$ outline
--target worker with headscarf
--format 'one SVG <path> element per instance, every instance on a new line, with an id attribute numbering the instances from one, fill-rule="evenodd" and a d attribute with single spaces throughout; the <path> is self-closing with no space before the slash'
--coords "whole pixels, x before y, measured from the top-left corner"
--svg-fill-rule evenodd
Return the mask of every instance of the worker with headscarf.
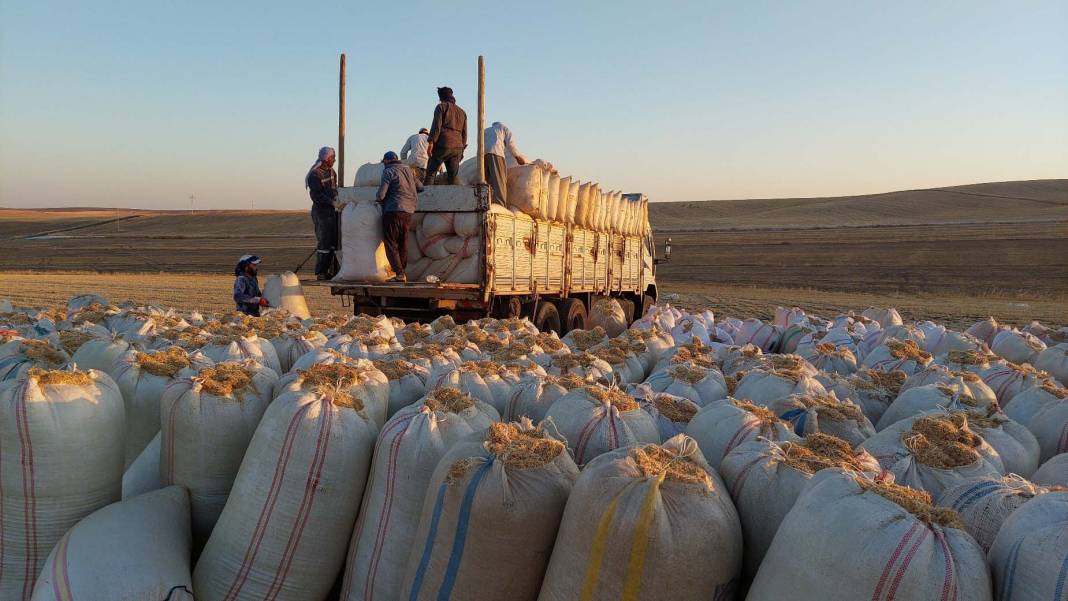
<path id="1" fill-rule="evenodd" d="M 252 316 L 260 316 L 261 307 L 268 307 L 270 303 L 262 296 L 257 277 L 258 269 L 261 259 L 255 255 L 244 255 L 239 260 L 234 269 L 235 279 L 233 290 L 233 297 L 237 311 Z"/>
<path id="2" fill-rule="evenodd" d="M 444 163 L 448 178 L 448 184 L 458 184 L 459 168 L 467 142 L 467 115 L 457 104 L 452 89 L 448 87 L 437 88 L 439 103 L 435 109 L 431 128 L 428 135 L 429 157 L 423 184 L 429 184 L 440 166 Z"/>
<path id="3" fill-rule="evenodd" d="M 484 136 L 485 155 L 484 160 L 484 168 L 486 181 L 493 193 L 493 200 L 503 205 L 507 203 L 507 168 L 506 153 L 510 153 L 514 158 L 517 164 L 522 165 L 526 163 L 526 159 L 519 151 L 515 144 L 511 130 L 501 122 L 494 122 L 491 126 L 485 129 Z"/>
<path id="4" fill-rule="evenodd" d="M 383 215 L 382 221 L 383 233 L 383 241 L 387 258 L 395 275 L 390 281 L 399 282 L 406 282 L 407 249 L 406 244 L 411 218 L 417 207 L 417 194 L 423 190 L 423 186 L 408 166 L 401 162 L 396 153 L 389 151 L 383 155 L 384 170 L 375 200 L 382 205 Z"/>
<path id="5" fill-rule="evenodd" d="M 428 137 L 429 131 L 425 128 L 421 128 L 417 134 L 414 134 L 408 138 L 401 150 L 400 159 L 406 162 L 416 176 L 419 181 L 423 181 L 426 175 L 428 160 Z"/>
<path id="6" fill-rule="evenodd" d="M 315 271 L 316 279 L 325 280 L 333 277 L 337 268 L 335 254 L 338 242 L 337 228 L 338 222 L 337 212 L 338 182 L 337 175 L 333 168 L 335 161 L 335 150 L 330 147 L 322 147 L 319 151 L 318 158 L 306 175 L 305 182 L 312 201 L 311 215 L 317 242 Z"/>

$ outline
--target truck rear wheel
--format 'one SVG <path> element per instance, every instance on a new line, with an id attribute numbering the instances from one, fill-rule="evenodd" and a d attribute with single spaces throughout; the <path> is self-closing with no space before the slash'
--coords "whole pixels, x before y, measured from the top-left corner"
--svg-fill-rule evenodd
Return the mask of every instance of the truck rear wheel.
<path id="1" fill-rule="evenodd" d="M 650 295 L 646 294 L 647 295 L 643 295 L 642 300 L 641 315 L 638 316 L 639 319 L 645 316 L 648 312 L 655 304 L 654 298 Z"/>
<path id="2" fill-rule="evenodd" d="M 560 315 L 555 305 L 549 302 L 540 302 L 537 306 L 533 321 L 534 325 L 542 332 L 552 331 L 561 334 L 561 324 Z"/>
<path id="3" fill-rule="evenodd" d="M 558 312 L 561 320 L 562 330 L 560 333 L 563 335 L 573 330 L 580 329 L 586 329 L 588 314 L 585 304 L 579 299 L 575 298 L 565 298 L 558 301 Z"/>
<path id="4" fill-rule="evenodd" d="M 634 315 L 635 311 L 635 303 L 627 299 L 617 298 L 616 300 L 618 301 L 626 316 L 626 320 L 628 327 L 635 319 Z"/>

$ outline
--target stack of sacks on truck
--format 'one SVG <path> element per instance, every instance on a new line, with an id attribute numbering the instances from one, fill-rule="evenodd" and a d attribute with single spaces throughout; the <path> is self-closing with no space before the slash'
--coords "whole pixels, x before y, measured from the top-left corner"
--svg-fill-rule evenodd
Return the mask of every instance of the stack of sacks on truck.
<path id="1" fill-rule="evenodd" d="M 118 304 L 88 295 L 59 310 L 11 309 L 0 314 L 0 426 L 4 567 L 0 580 L 2 598 L 52 599 L 57 588 L 76 597 L 322 600 L 336 581 L 345 600 L 452 597 L 542 599 L 663 599 L 665 589 L 690 598 L 811 599 L 889 598 L 958 598 L 1049 598 L 1064 585 L 1063 487 L 1068 485 L 1068 392 L 1054 375 L 994 353 L 982 338 L 1000 338 L 999 350 L 1017 360 L 1030 339 L 987 319 L 965 332 L 930 322 L 909 322 L 891 308 L 821 318 L 796 308 L 778 310 L 774 321 L 743 320 L 658 305 L 620 333 L 614 322 L 558 337 L 522 319 L 480 319 L 459 325 L 448 316 L 421 325 L 384 317 L 204 314 Z M 1033 324 L 1020 330 L 1057 350 L 1056 331 Z M 98 580 L 120 563 L 129 575 Z M 1027 356 L 1056 367 L 1056 353 Z"/>
<path id="2" fill-rule="evenodd" d="M 508 206 L 492 203 L 489 211 L 542 221 L 573 225 L 598 232 L 639 236 L 648 233 L 648 200 L 643 196 L 625 195 L 617 191 L 604 191 L 596 183 L 582 183 L 571 177 L 562 177 L 552 164 L 541 160 L 508 169 Z M 407 277 L 411 280 L 422 280 L 431 277 L 458 283 L 476 283 L 481 279 L 482 225 L 479 212 L 428 212 L 414 214 L 409 235 Z M 344 207 L 342 214 L 342 279 L 382 280 L 389 269 L 377 255 L 381 247 L 380 222 L 380 211 L 376 222 L 373 203 L 358 203 Z M 383 167 L 381 163 L 368 163 L 358 169 L 355 181 L 357 187 L 379 186 Z M 477 184 L 477 162 L 472 158 L 461 164 L 460 180 L 468 184 Z M 351 246 L 345 238 L 353 239 Z"/>

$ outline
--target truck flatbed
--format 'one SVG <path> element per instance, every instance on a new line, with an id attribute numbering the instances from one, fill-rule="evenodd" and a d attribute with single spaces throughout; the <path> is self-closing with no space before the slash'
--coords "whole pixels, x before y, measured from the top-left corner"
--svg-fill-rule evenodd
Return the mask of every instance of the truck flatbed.
<path id="1" fill-rule="evenodd" d="M 400 296 L 412 298 L 428 298 L 462 300 L 473 300 L 481 298 L 481 284 L 467 283 L 439 282 L 434 283 L 413 281 L 404 283 L 390 282 L 367 282 L 340 280 L 323 280 L 307 279 L 300 282 L 304 286 L 314 286 L 331 288 L 332 294 L 341 294 L 368 297 L 383 297 Z"/>

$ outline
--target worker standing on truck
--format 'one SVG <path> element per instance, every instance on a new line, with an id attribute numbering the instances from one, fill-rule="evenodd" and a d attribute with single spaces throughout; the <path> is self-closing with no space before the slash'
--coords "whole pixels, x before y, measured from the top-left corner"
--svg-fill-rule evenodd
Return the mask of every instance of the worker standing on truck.
<path id="1" fill-rule="evenodd" d="M 448 184 L 458 184 L 459 167 L 467 141 L 467 115 L 457 104 L 452 89 L 448 87 L 437 88 L 439 103 L 435 109 L 432 124 L 428 136 L 429 158 L 423 184 L 429 184 L 440 165 L 444 164 L 448 175 Z"/>
<path id="2" fill-rule="evenodd" d="M 382 204 L 383 214 L 382 224 L 383 230 L 383 240 L 388 261 L 395 275 L 389 281 L 406 282 L 407 249 L 406 244 L 411 217 L 417 206 L 417 194 L 423 190 L 423 185 L 414 175 L 411 169 L 400 161 L 396 153 L 389 151 L 384 154 L 382 161 L 385 167 L 375 200 Z"/>
<path id="3" fill-rule="evenodd" d="M 239 259 L 234 272 L 236 277 L 233 288 L 233 297 L 237 311 L 255 317 L 260 316 L 261 307 L 268 307 L 270 303 L 262 296 L 257 277 L 258 269 L 261 259 L 255 255 L 244 255 Z"/>
<path id="4" fill-rule="evenodd" d="M 332 278 L 336 272 L 337 226 L 338 222 L 337 211 L 338 185 L 337 175 L 333 168 L 335 161 L 335 150 L 330 147 L 322 147 L 319 151 L 318 158 L 307 174 L 305 180 L 312 202 L 311 215 L 317 241 L 315 273 L 317 280 L 326 280 Z"/>
<path id="5" fill-rule="evenodd" d="M 494 200 L 504 206 L 507 202 L 507 171 L 506 152 L 511 153 L 518 165 L 524 165 L 526 160 L 515 145 L 511 130 L 501 122 L 494 122 L 484 133 L 484 143 L 485 149 L 484 166 L 486 181 L 493 193 Z"/>
<path id="6" fill-rule="evenodd" d="M 401 150 L 400 156 L 401 160 L 405 161 L 413 171 L 419 181 L 423 181 L 426 175 L 428 160 L 428 137 L 429 131 L 425 128 L 421 128 L 418 133 L 413 135 L 408 138 Z"/>

